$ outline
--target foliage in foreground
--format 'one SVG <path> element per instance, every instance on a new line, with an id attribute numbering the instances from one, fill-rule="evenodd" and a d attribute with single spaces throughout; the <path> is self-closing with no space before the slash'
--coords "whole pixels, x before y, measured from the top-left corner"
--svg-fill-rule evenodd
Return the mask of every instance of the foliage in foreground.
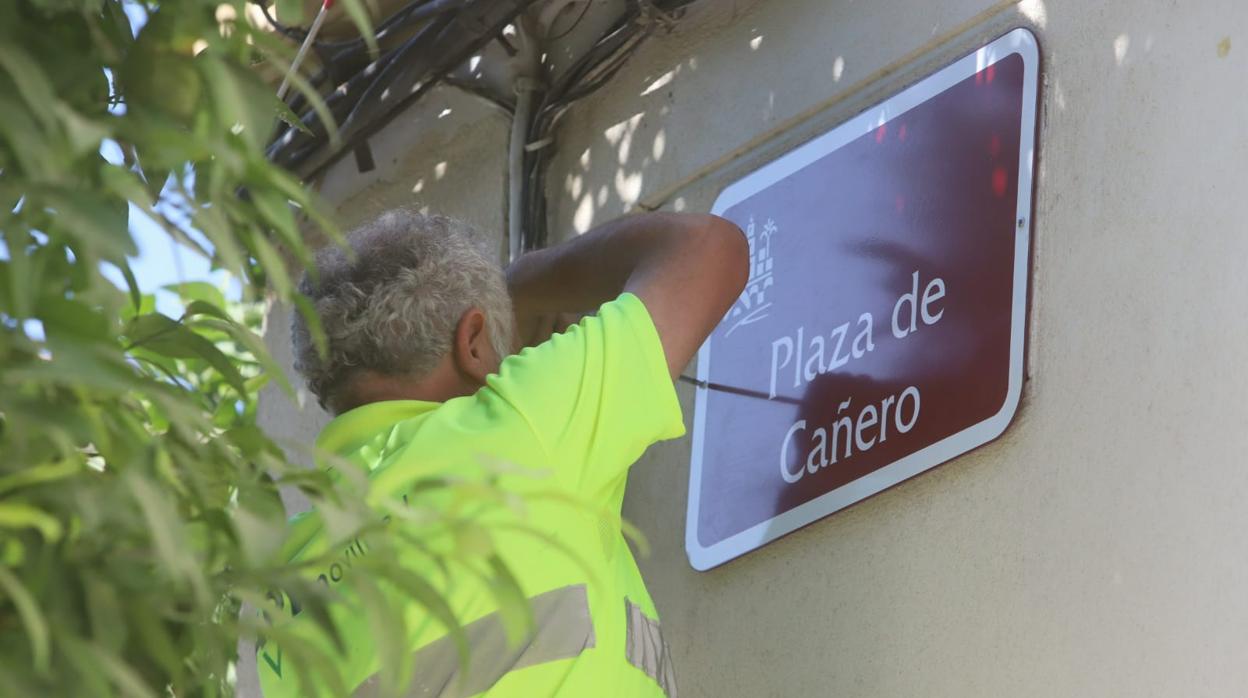
<path id="1" fill-rule="evenodd" d="M 257 336 L 264 298 L 300 305 L 282 254 L 305 266 L 308 258 L 299 225 L 333 231 L 299 181 L 266 161 L 261 150 L 282 108 L 251 69 L 260 56 L 281 66 L 290 49 L 230 18 L 245 16 L 240 0 L 185 0 L 128 4 L 148 21 L 133 23 L 122 0 L 15 0 L 0 5 L 0 694 L 54 696 L 184 696 L 229 694 L 239 635 L 281 640 L 288 667 L 334 689 L 337 678 L 319 643 L 306 644 L 238 609 L 244 602 L 262 608 L 271 589 L 298 595 L 306 612 L 333 637 L 329 592 L 283 560 L 285 529 L 278 484 L 298 486 L 311 496 L 335 540 L 373 535 L 367 574 L 354 577 L 381 637 L 402 637 L 403 614 L 387 612 L 376 583 L 425 605 L 453 625 L 433 588 L 400 567 L 364 500 L 360 479 L 295 468 L 255 423 L 255 395 L 266 380 L 285 381 Z M 244 303 L 233 307 L 207 284 L 181 285 L 183 312 L 165 316 L 138 289 L 126 259 L 136 252 L 128 224 L 135 210 L 159 223 L 170 238 L 197 249 L 242 283 Z M 468 536 L 484 569 L 496 569 L 488 535 L 469 518 L 443 512 L 427 517 L 424 528 Z M 496 571 L 500 599 L 519 598 L 509 575 Z M 490 498 L 489 488 L 465 488 L 463 498 Z"/>

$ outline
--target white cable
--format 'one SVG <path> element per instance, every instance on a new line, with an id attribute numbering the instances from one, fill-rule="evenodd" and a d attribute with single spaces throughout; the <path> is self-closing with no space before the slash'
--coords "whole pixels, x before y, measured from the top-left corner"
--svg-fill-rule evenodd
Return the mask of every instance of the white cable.
<path id="1" fill-rule="evenodd" d="M 333 0 L 324 0 L 308 32 L 288 70 L 285 74 L 277 92 L 278 99 L 283 100 L 289 88 L 291 76 L 297 71 L 311 45 L 314 41 L 324 22 L 329 9 L 333 5 Z"/>
<path id="2" fill-rule="evenodd" d="M 536 35 L 523 16 L 516 21 L 518 50 L 515 61 L 517 75 L 515 79 L 516 104 L 511 127 L 508 155 L 508 245 L 509 261 L 515 261 L 522 253 L 522 238 L 524 215 L 524 158 L 533 109 L 537 94 L 541 89 L 540 74 L 541 67 Z"/>

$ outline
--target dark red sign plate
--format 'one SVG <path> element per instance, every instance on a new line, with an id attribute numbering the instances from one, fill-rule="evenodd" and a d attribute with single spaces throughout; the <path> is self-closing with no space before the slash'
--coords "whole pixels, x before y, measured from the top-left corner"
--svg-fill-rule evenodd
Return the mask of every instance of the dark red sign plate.
<path id="1" fill-rule="evenodd" d="M 711 568 L 998 437 L 1010 422 L 1019 402 L 1023 370 L 1038 64 L 1035 36 L 1020 28 L 725 188 L 712 210 L 738 223 L 750 238 L 752 271 L 747 289 L 700 351 L 686 545 L 694 568 Z"/>

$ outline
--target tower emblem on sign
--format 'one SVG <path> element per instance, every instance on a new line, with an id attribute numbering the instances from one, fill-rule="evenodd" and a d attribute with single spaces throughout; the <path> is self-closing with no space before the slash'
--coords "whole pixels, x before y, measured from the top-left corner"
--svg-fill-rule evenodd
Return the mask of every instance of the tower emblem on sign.
<path id="1" fill-rule="evenodd" d="M 731 335 L 737 328 L 765 319 L 772 304 L 767 298 L 767 291 L 774 283 L 773 263 L 774 259 L 771 250 L 772 237 L 779 231 L 774 219 L 768 217 L 760 232 L 756 231 L 755 217 L 751 216 L 745 230 L 749 247 L 750 273 L 746 287 L 729 313 L 729 319 L 734 322 L 724 336 Z"/>

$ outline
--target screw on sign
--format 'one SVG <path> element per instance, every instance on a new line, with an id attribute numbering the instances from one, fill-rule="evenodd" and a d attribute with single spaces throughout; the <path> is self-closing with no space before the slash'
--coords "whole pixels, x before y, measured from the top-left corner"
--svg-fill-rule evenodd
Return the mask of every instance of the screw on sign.
<path id="1" fill-rule="evenodd" d="M 1038 66 L 1035 38 L 1017 29 L 726 187 L 712 209 L 743 227 L 750 243 L 751 273 L 746 289 L 699 353 L 686 541 L 690 561 L 698 570 L 713 567 L 996 438 L 1012 420 L 1021 392 L 1029 254 L 1029 230 Z"/>

